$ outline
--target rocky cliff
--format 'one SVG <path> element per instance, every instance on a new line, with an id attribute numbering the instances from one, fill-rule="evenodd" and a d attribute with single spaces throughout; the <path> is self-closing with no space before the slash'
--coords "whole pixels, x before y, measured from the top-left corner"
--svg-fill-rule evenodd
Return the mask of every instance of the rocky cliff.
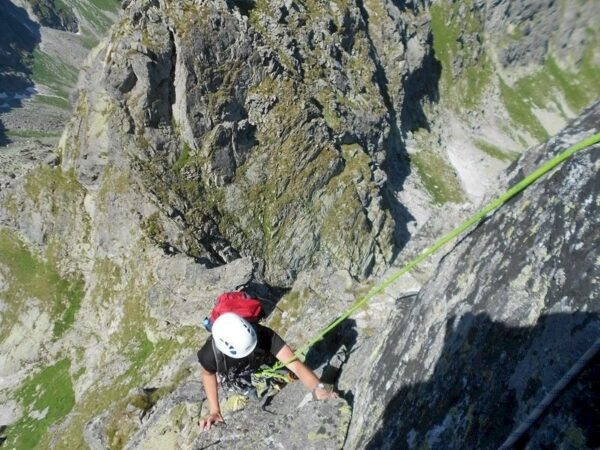
<path id="1" fill-rule="evenodd" d="M 600 147 L 597 145 L 577 155 L 504 207 L 461 240 L 444 258 L 432 279 L 425 284 L 416 298 L 401 305 L 392 315 L 374 365 L 362 378 L 364 396 L 355 406 L 354 417 L 360 418 L 350 440 L 356 448 L 497 448 L 561 377 L 600 335 L 599 299 L 598 214 Z M 594 448 L 600 443 L 598 433 L 590 424 L 598 420 L 596 377 L 600 368 L 597 359 L 565 393 L 527 438 L 528 448 Z M 597 132 L 600 104 L 596 105 L 550 142 L 532 150 L 511 167 L 504 182 L 512 184 L 552 155 L 576 142 L 580 138 Z"/>
<path id="2" fill-rule="evenodd" d="M 0 256 L 0 423 L 7 448 L 203 448 L 207 446 L 308 448 L 453 447 L 497 445 L 597 332 L 597 236 L 593 233 L 597 207 L 597 149 L 581 154 L 472 232 L 438 263 L 436 259 L 380 297 L 310 352 L 306 360 L 344 393 L 343 399 L 328 403 L 311 403 L 300 386 L 291 385 L 276 396 L 246 404 L 235 398 L 227 403 L 227 426 L 200 435 L 194 424 L 204 402 L 193 354 L 206 336 L 198 325 L 219 292 L 247 285 L 269 302 L 269 323 L 296 346 L 301 345 L 377 280 L 459 221 L 497 186 L 519 176 L 573 140 L 592 132 L 599 114 L 597 105 L 557 138 L 524 154 L 505 174 L 502 170 L 529 144 L 541 141 L 599 95 L 598 78 L 591 75 L 598 66 L 597 32 L 589 27 L 599 12 L 597 2 L 484 2 L 257 2 L 135 0 L 124 2 L 122 14 L 88 59 L 79 81 L 73 114 L 55 151 L 0 153 Z M 588 422 L 569 402 L 578 402 L 593 373 L 587 372 L 532 438 L 534 443 L 596 442 Z M 69 26 L 69 12 L 44 13 L 50 2 L 30 2 L 27 17 L 59 27 Z M 83 28 L 78 8 L 66 2 Z"/>

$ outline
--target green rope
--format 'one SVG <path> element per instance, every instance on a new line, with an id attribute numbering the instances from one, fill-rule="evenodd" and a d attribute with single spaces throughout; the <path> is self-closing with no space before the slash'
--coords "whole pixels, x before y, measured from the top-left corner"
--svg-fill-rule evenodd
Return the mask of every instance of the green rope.
<path id="1" fill-rule="evenodd" d="M 361 308 L 374 297 L 386 289 L 401 277 L 409 272 L 424 260 L 435 253 L 446 244 L 483 219 L 489 214 L 504 204 L 513 197 L 535 182 L 541 177 L 569 158 L 575 153 L 600 142 L 600 132 L 574 145 L 550 160 L 512 187 L 502 195 L 490 203 L 450 232 L 435 242 L 432 246 L 425 249 L 398 271 L 382 282 L 374 287 L 364 296 L 355 301 L 347 310 L 326 326 L 313 338 L 295 353 L 295 357 L 285 363 L 278 362 L 272 368 L 261 371 L 261 375 L 269 375 L 297 359 L 302 360 L 310 348 L 321 340 L 341 323 Z"/>

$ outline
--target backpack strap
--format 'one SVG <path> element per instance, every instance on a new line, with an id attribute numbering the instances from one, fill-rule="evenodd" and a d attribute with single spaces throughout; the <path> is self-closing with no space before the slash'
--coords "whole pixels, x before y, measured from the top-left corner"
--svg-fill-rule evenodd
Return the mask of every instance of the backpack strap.
<path id="1" fill-rule="evenodd" d="M 229 383 L 228 371 L 226 359 L 223 354 L 223 362 L 225 366 L 225 371 L 221 371 L 219 367 L 219 361 L 221 358 L 222 353 L 217 350 L 214 340 L 211 336 L 211 342 L 217 368 L 217 374 L 216 374 L 218 382 L 221 387 L 221 389 L 225 394 L 226 398 L 228 398 L 227 390 L 224 387 L 221 380 L 221 376 L 224 376 Z"/>

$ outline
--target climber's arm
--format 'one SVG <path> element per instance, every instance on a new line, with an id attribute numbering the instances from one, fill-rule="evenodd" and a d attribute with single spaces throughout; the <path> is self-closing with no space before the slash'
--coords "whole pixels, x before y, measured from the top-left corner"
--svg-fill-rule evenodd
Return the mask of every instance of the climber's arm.
<path id="1" fill-rule="evenodd" d="M 317 399 L 321 400 L 338 397 L 335 392 L 330 392 L 323 388 L 319 387 L 320 381 L 313 371 L 301 361 L 295 357 L 294 353 L 288 345 L 284 345 L 276 355 L 277 359 L 286 365 L 286 367 L 292 371 L 308 389 L 312 391 Z"/>
<path id="2" fill-rule="evenodd" d="M 224 422 L 220 409 L 218 396 L 217 379 L 216 373 L 209 372 L 203 368 L 201 370 L 201 377 L 209 407 L 209 415 L 199 420 L 200 431 L 207 430 L 215 423 L 220 422 Z"/>

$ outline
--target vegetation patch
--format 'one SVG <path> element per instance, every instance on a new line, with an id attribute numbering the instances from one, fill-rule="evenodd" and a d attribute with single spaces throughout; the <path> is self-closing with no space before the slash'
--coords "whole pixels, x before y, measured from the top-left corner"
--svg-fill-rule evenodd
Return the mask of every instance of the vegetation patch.
<path id="1" fill-rule="evenodd" d="M 517 152 L 507 151 L 503 150 L 496 146 L 486 141 L 479 139 L 475 139 L 474 144 L 485 153 L 490 156 L 501 161 L 509 162 L 513 161 L 518 158 L 519 154 Z"/>
<path id="2" fill-rule="evenodd" d="M 33 64 L 32 71 L 33 79 L 38 83 L 46 86 L 52 90 L 55 95 L 64 99 L 68 100 L 70 90 L 76 84 L 78 75 L 77 69 L 55 57 L 53 57 L 36 48 L 33 52 Z"/>
<path id="3" fill-rule="evenodd" d="M 84 28 L 81 32 L 80 36 L 82 45 L 87 49 L 90 50 L 97 46 L 99 42 L 99 40 L 88 30 Z"/>
<path id="4" fill-rule="evenodd" d="M 59 167 L 41 166 L 33 172 L 28 173 L 24 187 L 26 193 L 30 199 L 39 205 L 41 202 L 48 201 L 52 202 L 53 209 L 58 208 L 65 208 L 69 203 L 66 198 L 83 196 L 83 187 L 78 181 L 73 169 L 65 172 Z M 44 196 L 51 193 L 52 198 L 47 200 Z"/>
<path id="5" fill-rule="evenodd" d="M 512 88 L 507 85 L 504 81 L 500 80 L 501 98 L 514 124 L 518 127 L 527 130 L 534 138 L 540 142 L 544 141 L 549 137 L 548 133 L 533 113 L 532 108 L 533 104 L 530 95 L 528 95 L 530 85 L 521 83 L 520 87 Z"/>
<path id="6" fill-rule="evenodd" d="M 106 434 L 109 450 L 122 450 L 132 436 L 138 429 L 139 419 L 140 415 L 144 415 L 150 412 L 158 402 L 158 401 L 172 393 L 179 385 L 184 378 L 189 375 L 189 371 L 184 368 L 177 372 L 168 385 L 155 388 L 139 388 L 113 405 L 110 416 L 106 426 Z M 154 354 L 173 355 L 180 347 L 172 341 L 160 341 Z"/>
<path id="7" fill-rule="evenodd" d="M 72 382 L 69 372 L 71 363 L 69 359 L 63 359 L 55 364 L 45 368 L 25 381 L 15 396 L 23 407 L 25 414 L 17 423 L 7 429 L 7 440 L 4 444 L 6 448 L 27 449 L 32 449 L 36 447 L 49 427 L 67 415 L 72 409 L 75 403 L 75 397 L 72 386 Z"/>
<path id="8" fill-rule="evenodd" d="M 53 333 L 54 338 L 59 338 L 74 322 L 75 314 L 79 310 L 84 293 L 83 289 L 84 285 L 82 280 L 79 276 L 61 277 L 53 265 L 30 252 L 22 241 L 13 233 L 0 227 L 0 265 L 8 269 L 5 275 L 8 281 L 9 289 L 2 294 L 7 302 L 7 309 L 3 313 L 3 325 L 0 331 L 0 339 L 4 340 L 10 332 L 11 327 L 7 325 L 16 322 L 28 298 L 35 298 L 40 300 L 47 311 L 55 321 Z"/>
<path id="9" fill-rule="evenodd" d="M 480 104 L 483 93 L 492 80 L 493 69 L 491 62 L 483 52 L 479 40 L 484 31 L 483 18 L 479 16 L 480 12 L 478 8 L 472 8 L 472 0 L 462 2 L 438 2 L 433 4 L 431 8 L 431 25 L 435 55 L 442 65 L 442 73 L 440 82 L 442 101 L 447 101 L 455 110 L 464 107 L 471 109 Z M 462 8 L 465 12 L 465 18 L 461 17 L 458 11 Z"/>
<path id="10" fill-rule="evenodd" d="M 78 10 L 88 23 L 94 27 L 96 31 L 102 34 L 105 34 L 112 24 L 113 20 L 107 12 L 117 13 L 119 6 L 119 2 L 116 0 L 90 0 L 88 1 L 79 1 L 75 4 Z"/>
<path id="11" fill-rule="evenodd" d="M 190 159 L 191 148 L 188 143 L 184 143 L 180 154 L 178 158 L 175 162 L 173 166 L 173 170 L 177 172 L 184 168 Z"/>
<path id="12" fill-rule="evenodd" d="M 431 196 L 434 203 L 439 204 L 450 203 L 460 203 L 465 200 L 462 188 L 455 172 L 448 162 L 436 153 L 430 150 L 422 150 L 417 153 L 410 155 L 411 165 L 416 168 L 417 172 L 423 183 L 425 188 Z"/>
<path id="13" fill-rule="evenodd" d="M 175 340 L 160 341 L 154 345 L 151 353 L 145 355 L 145 359 L 133 365 L 123 374 L 107 383 L 106 379 L 100 380 L 98 384 L 90 388 L 75 405 L 63 431 L 56 441 L 48 434 L 43 438 L 40 447 L 51 448 L 50 442 L 54 441 L 51 447 L 57 450 L 67 450 L 83 448 L 87 448 L 83 433 L 88 422 L 106 410 L 110 411 L 106 432 L 110 450 L 121 450 L 137 428 L 137 424 L 128 420 L 128 409 L 130 405 L 138 409 L 135 415 L 136 422 L 145 407 L 151 408 L 151 403 L 157 401 L 174 390 L 190 373 L 188 368 L 182 368 L 175 374 L 166 386 L 160 387 L 150 395 L 148 399 L 140 399 L 137 394 L 131 391 L 139 392 L 162 368 L 181 349 L 189 349 L 199 347 L 197 330 L 192 327 L 183 327 L 178 334 L 181 338 L 182 344 Z"/>
<path id="14" fill-rule="evenodd" d="M 120 6 L 120 1 L 118 0 L 89 0 L 89 2 L 98 8 L 104 11 L 113 12 L 117 12 Z"/>
<path id="15" fill-rule="evenodd" d="M 135 428 L 127 429 L 125 421 L 119 424 L 119 417 L 123 418 L 129 405 L 145 406 L 138 402 L 134 393 L 148 387 L 158 389 L 150 400 L 154 402 L 177 386 L 183 378 L 189 375 L 189 370 L 183 369 L 176 372 L 164 386 L 147 386 L 173 357 L 184 349 L 187 351 L 200 346 L 198 331 L 197 327 L 182 327 L 177 330 L 177 339 L 161 340 L 152 343 L 147 337 L 146 328 L 155 326 L 155 321 L 148 314 L 146 306 L 147 279 L 138 279 L 138 275 L 129 273 L 132 278 L 126 279 L 119 266 L 109 259 L 96 261 L 93 271 L 96 280 L 95 289 L 90 293 L 91 303 L 103 311 L 120 310 L 115 319 L 120 319 L 117 331 L 111 335 L 105 346 L 110 352 L 107 357 L 112 353 L 125 356 L 129 363 L 126 369 L 114 375 L 109 371 L 99 374 L 97 382 L 81 394 L 72 411 L 60 425 L 61 435 L 46 433 L 40 442 L 40 448 L 66 449 L 88 448 L 83 435 L 87 422 L 107 410 L 110 414 L 108 421 L 117 437 L 114 448 L 121 448 Z M 137 411 L 136 421 L 141 411 Z"/>
<path id="16" fill-rule="evenodd" d="M 327 212 L 321 230 L 322 246 L 326 248 L 330 257 L 338 263 L 340 267 L 350 269 L 349 264 L 360 263 L 365 257 L 364 251 L 370 248 L 373 242 L 371 226 L 356 185 L 363 186 L 366 192 L 370 190 L 371 196 L 378 196 L 377 187 L 371 180 L 370 158 L 359 144 L 341 146 L 344 163 L 344 169 L 339 175 L 331 179 L 324 192 L 336 199 Z"/>
<path id="17" fill-rule="evenodd" d="M 159 212 L 155 212 L 148 216 L 142 223 L 142 229 L 145 233 L 147 237 L 157 244 L 161 244 L 164 238 L 165 234 L 164 228 L 162 224 Z"/>
<path id="18" fill-rule="evenodd" d="M 576 68 L 571 69 L 563 68 L 551 54 L 546 57 L 544 64 L 534 73 L 523 77 L 509 86 L 500 78 L 501 96 L 514 125 L 524 128 L 535 138 L 540 142 L 546 140 L 549 136 L 545 128 L 532 111 L 536 109 L 556 111 L 566 119 L 570 118 L 569 111 L 565 111 L 564 104 L 574 112 L 579 112 L 597 98 L 600 92 L 600 79 L 597 75 L 600 68 L 594 56 L 600 44 L 599 33 L 593 30 L 587 30 L 587 42 L 582 59 Z"/>
<path id="19" fill-rule="evenodd" d="M 81 306 L 81 302 L 85 294 L 84 288 L 85 286 L 82 279 L 77 279 L 66 287 L 67 304 L 59 318 L 54 324 L 53 333 L 54 337 L 58 339 L 64 334 L 64 332 L 71 328 L 75 321 L 75 316 Z"/>
<path id="20" fill-rule="evenodd" d="M 36 94 L 32 99 L 33 102 L 35 102 L 65 110 L 67 111 L 71 109 L 71 105 L 68 99 L 61 96 L 49 95 L 40 94 Z"/>
<path id="21" fill-rule="evenodd" d="M 97 195 L 99 200 L 100 207 L 103 211 L 107 211 L 111 205 L 115 196 L 119 196 L 128 193 L 132 187 L 133 183 L 129 172 L 121 169 L 115 168 L 109 165 L 104 168 L 102 179 L 102 183 Z"/>
<path id="22" fill-rule="evenodd" d="M 600 80 L 597 74 L 600 68 L 593 62 L 594 35 L 590 34 L 590 43 L 585 50 L 583 59 L 576 71 L 572 72 L 562 68 L 552 56 L 547 57 L 544 65 L 534 74 L 521 78 L 510 87 L 501 81 L 501 92 L 503 100 L 512 119 L 517 125 L 521 124 L 540 141 L 547 139 L 548 134 L 542 125 L 531 111 L 535 107 L 542 109 L 556 109 L 567 119 L 568 113 L 562 109 L 561 96 L 573 111 L 578 112 L 595 100 L 600 92 Z"/>
<path id="23" fill-rule="evenodd" d="M 8 130 L 5 134 L 9 137 L 32 138 L 40 138 L 38 139 L 53 137 L 60 137 L 62 132 L 49 132 L 33 130 Z"/>

